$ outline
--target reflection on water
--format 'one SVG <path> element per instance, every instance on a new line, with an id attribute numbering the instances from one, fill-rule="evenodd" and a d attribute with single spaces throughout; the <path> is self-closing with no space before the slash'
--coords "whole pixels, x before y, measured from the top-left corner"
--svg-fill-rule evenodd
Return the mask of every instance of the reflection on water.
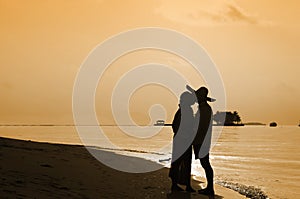
<path id="1" fill-rule="evenodd" d="M 267 192 L 268 196 L 272 198 L 300 198 L 300 187 L 298 184 L 300 178 L 298 170 L 300 167 L 299 147 L 300 137 L 300 127 L 280 127 L 276 128 L 262 127 L 245 127 L 233 128 L 227 127 L 223 129 L 222 137 L 219 140 L 219 145 L 215 146 L 212 152 L 213 156 L 212 162 L 214 166 L 217 178 L 228 181 L 237 182 L 248 185 L 253 185 L 258 186 Z"/>
<path id="2" fill-rule="evenodd" d="M 225 180 L 231 182 L 236 182 L 247 185 L 253 185 L 258 187 L 265 191 L 272 198 L 300 198 L 300 187 L 298 183 L 300 180 L 299 172 L 300 164 L 299 148 L 300 150 L 300 127 L 284 127 L 270 128 L 265 126 L 263 127 L 227 127 L 223 128 L 222 133 L 212 151 L 211 154 L 212 163 L 214 167 L 216 180 Z M 156 161 L 167 166 L 170 164 L 171 150 L 172 132 L 170 127 L 165 127 L 151 137 L 144 136 L 151 134 L 156 127 L 149 127 L 140 132 L 137 127 L 129 127 L 131 132 L 136 131 L 137 136 L 139 132 L 143 138 L 136 138 L 130 135 L 123 133 L 117 126 L 106 126 L 101 128 L 108 139 L 89 138 L 91 145 L 113 151 L 122 154 L 144 158 Z M 82 144 L 74 126 L 42 126 L 28 127 L 0 126 L 0 136 L 36 141 L 71 144 Z M 203 175 L 203 171 L 198 161 L 193 161 L 193 173 L 197 175 Z M 222 128 L 214 127 L 214 132 L 219 132 Z M 108 140 L 114 145 L 107 145 Z"/>
<path id="3" fill-rule="evenodd" d="M 80 140 L 76 131 L 76 128 L 73 126 L 0 126 L 0 136 L 4 137 L 15 138 L 25 140 L 26 140 L 55 143 L 72 144 L 82 144 Z"/>

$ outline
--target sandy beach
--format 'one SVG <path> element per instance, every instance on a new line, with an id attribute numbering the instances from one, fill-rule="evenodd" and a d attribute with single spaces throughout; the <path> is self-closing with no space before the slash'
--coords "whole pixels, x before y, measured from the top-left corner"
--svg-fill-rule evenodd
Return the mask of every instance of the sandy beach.
<path id="1" fill-rule="evenodd" d="M 43 143 L 4 138 L 0 138 L 0 172 L 1 176 L 0 185 L 0 194 L 2 198 L 209 198 L 198 194 L 178 193 L 179 194 L 170 193 L 170 187 L 171 183 L 168 177 L 168 169 L 164 168 L 151 173 L 134 174 L 122 172 L 115 170 L 103 165 L 92 156 L 88 152 L 83 146 Z M 215 198 L 244 198 L 246 197 L 228 189 L 215 184 L 216 194 Z M 147 165 L 156 163 L 137 158 L 117 155 L 125 161 L 130 161 L 135 165 L 143 164 Z M 193 181 L 193 187 L 198 189 L 205 185 L 203 182 Z M 111 152 L 102 151 L 104 155 Z"/>

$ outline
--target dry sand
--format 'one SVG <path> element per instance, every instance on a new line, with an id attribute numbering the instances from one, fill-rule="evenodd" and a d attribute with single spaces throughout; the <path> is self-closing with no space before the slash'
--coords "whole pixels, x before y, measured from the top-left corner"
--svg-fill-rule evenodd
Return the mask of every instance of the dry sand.
<path id="1" fill-rule="evenodd" d="M 209 198 L 196 193 L 190 194 L 184 192 L 175 194 L 170 194 L 170 187 L 171 183 L 168 177 L 168 168 L 160 169 L 154 172 L 138 174 L 127 173 L 118 171 L 105 166 L 94 158 L 83 146 L 42 143 L 4 138 L 0 138 L 0 198 L 115 198 L 180 198 Z M 215 185 L 216 193 L 215 199 L 228 198 L 232 199 L 245 197 L 231 190 Z M 135 165 L 143 164 L 147 165 L 156 164 L 142 159 L 124 156 L 120 156 L 125 161 L 132 161 Z M 193 188 L 200 189 L 200 182 L 193 181 Z M 107 154 L 119 156 L 119 155 L 108 152 L 103 152 L 104 155 Z"/>

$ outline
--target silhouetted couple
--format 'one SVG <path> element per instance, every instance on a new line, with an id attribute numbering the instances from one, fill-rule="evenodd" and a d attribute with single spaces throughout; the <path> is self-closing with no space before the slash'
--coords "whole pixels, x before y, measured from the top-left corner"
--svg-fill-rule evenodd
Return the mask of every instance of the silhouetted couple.
<path id="1" fill-rule="evenodd" d="M 191 87 L 187 86 L 188 91 L 184 92 L 180 97 L 179 108 L 176 113 L 173 120 L 172 127 L 174 134 L 173 140 L 172 161 L 169 176 L 172 180 L 172 191 L 184 191 L 178 184 L 186 186 L 186 192 L 195 192 L 191 185 L 191 175 L 192 153 L 194 150 L 195 159 L 200 159 L 200 162 L 205 171 L 207 182 L 207 187 L 204 189 L 198 190 L 198 193 L 206 195 L 214 195 L 213 178 L 213 170 L 210 164 L 209 157 L 209 152 L 211 143 L 212 131 L 212 110 L 207 101 L 215 101 L 214 99 L 207 97 L 208 93 L 208 89 L 204 87 L 199 88 L 196 92 Z M 197 102 L 198 104 L 198 111 L 194 116 L 193 110 L 191 106 Z"/>

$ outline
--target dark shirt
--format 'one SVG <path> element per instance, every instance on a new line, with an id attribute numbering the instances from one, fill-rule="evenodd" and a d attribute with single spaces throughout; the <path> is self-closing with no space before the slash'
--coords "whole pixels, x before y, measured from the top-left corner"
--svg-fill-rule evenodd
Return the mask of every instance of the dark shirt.
<path id="1" fill-rule="evenodd" d="M 203 102 L 199 104 L 199 109 L 196 115 L 196 121 L 199 120 L 198 126 L 197 129 L 197 133 L 193 143 L 195 145 L 202 145 L 204 141 L 204 139 L 209 141 L 209 146 L 210 146 L 212 130 L 212 119 L 211 121 L 212 115 L 212 110 L 210 106 L 207 102 Z M 207 139 L 205 139 L 205 136 L 208 135 Z"/>

